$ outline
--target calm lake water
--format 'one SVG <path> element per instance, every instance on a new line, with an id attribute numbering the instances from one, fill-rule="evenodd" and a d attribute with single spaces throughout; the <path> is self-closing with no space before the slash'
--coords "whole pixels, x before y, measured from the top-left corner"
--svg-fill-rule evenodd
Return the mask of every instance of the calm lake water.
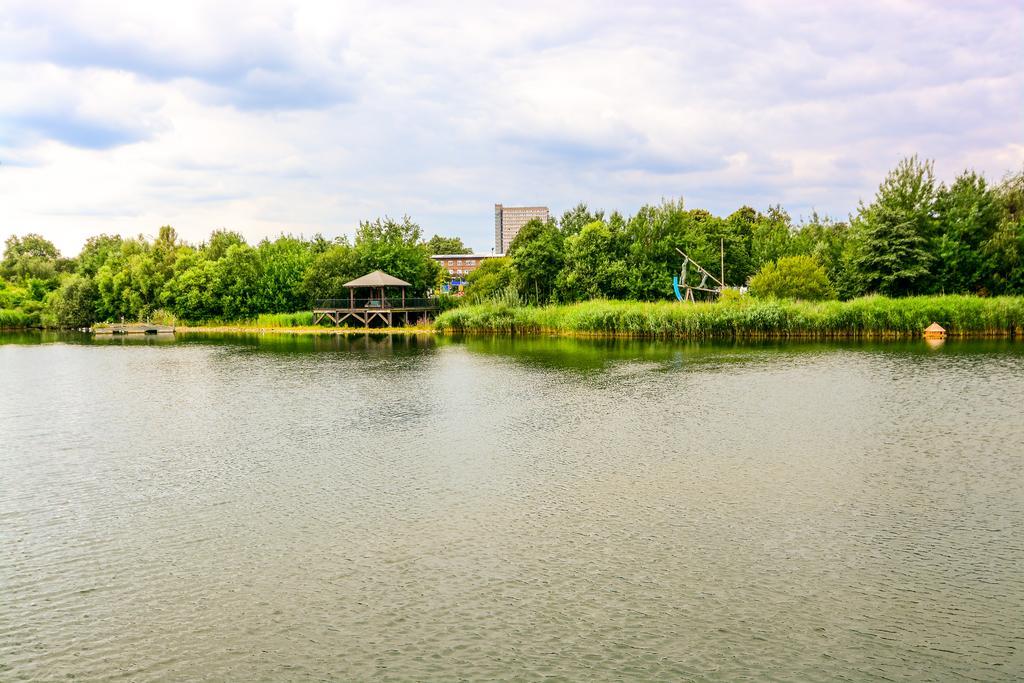
<path id="1" fill-rule="evenodd" d="M 0 335 L 0 680 L 422 680 L 426 679 L 607 680 L 1014 680 L 1024 677 L 1024 344 L 1010 342 L 847 344 L 740 345 L 522 339 L 437 340 L 429 337 L 220 337 L 95 341 L 86 338 Z"/>

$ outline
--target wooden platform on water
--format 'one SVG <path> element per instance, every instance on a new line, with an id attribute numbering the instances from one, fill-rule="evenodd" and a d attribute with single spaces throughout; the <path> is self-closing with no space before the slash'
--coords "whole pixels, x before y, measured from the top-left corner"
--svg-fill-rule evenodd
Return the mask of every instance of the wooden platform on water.
<path id="1" fill-rule="evenodd" d="M 429 318 L 437 311 L 437 301 L 431 298 L 405 298 L 404 296 L 400 299 L 377 298 L 323 299 L 315 301 L 313 312 L 313 324 L 316 325 L 325 319 L 337 326 L 348 321 L 354 321 L 368 327 L 375 322 L 391 328 L 396 322 L 407 324 Z"/>
<path id="2" fill-rule="evenodd" d="M 142 334 L 169 334 L 174 333 L 175 329 L 173 326 L 159 325 L 147 323 L 127 323 L 125 324 L 114 324 L 89 328 L 93 334 L 102 335 L 106 334 L 113 335 Z"/>

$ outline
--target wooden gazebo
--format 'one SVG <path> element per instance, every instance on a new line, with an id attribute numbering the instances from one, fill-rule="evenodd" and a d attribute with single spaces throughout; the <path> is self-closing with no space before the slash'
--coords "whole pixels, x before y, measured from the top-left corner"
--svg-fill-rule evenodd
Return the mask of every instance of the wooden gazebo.
<path id="1" fill-rule="evenodd" d="M 356 291 L 360 289 L 370 290 L 367 299 L 368 307 L 385 308 L 390 308 L 389 303 L 385 296 L 385 291 L 389 288 L 398 288 L 401 293 L 401 303 L 404 308 L 406 288 L 411 287 L 410 283 L 390 275 L 380 270 L 377 270 L 348 282 L 343 285 L 350 292 L 350 304 L 354 306 Z"/>
<path id="2" fill-rule="evenodd" d="M 432 299 L 407 299 L 406 289 L 413 286 L 409 283 L 380 270 L 377 270 L 343 284 L 349 292 L 349 299 L 326 299 L 317 301 L 314 307 L 314 325 L 326 318 L 338 325 L 350 318 L 357 320 L 365 326 L 376 320 L 390 327 L 394 325 L 394 314 L 399 314 L 399 320 L 409 324 L 410 314 L 424 316 L 437 307 Z M 388 297 L 388 291 L 399 290 L 399 297 Z"/>

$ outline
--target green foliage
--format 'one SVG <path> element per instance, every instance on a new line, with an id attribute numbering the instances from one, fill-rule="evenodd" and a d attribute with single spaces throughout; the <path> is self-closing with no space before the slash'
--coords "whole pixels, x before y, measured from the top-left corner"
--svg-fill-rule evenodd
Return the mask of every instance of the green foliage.
<path id="1" fill-rule="evenodd" d="M 361 222 L 356 235 L 352 251 L 359 276 L 379 269 L 410 283 L 409 296 L 421 296 L 429 289 L 436 287 L 442 280 L 442 265 L 430 258 L 429 250 L 422 241 L 420 228 L 406 216 L 400 222 L 389 218 Z"/>
<path id="2" fill-rule="evenodd" d="M 559 222 L 559 228 L 565 237 L 577 234 L 586 226 L 597 221 L 603 221 L 604 215 L 604 211 L 591 212 L 585 203 L 580 203 L 574 208 L 564 212 Z"/>
<path id="3" fill-rule="evenodd" d="M 766 264 L 752 277 L 749 283 L 750 294 L 759 298 L 767 298 L 771 297 L 812 301 L 835 298 L 835 292 L 823 267 L 810 256 L 800 256 L 781 257 L 778 261 Z"/>
<path id="4" fill-rule="evenodd" d="M 1008 175 L 996 189 L 994 193 L 999 206 L 999 222 L 993 235 L 982 244 L 982 251 L 985 257 L 983 269 L 985 286 L 993 293 L 1024 293 L 1024 171 L 1014 174 Z"/>
<path id="5" fill-rule="evenodd" d="M 563 236 L 553 221 L 543 222 L 538 219 L 532 219 L 523 226 L 510 244 L 507 254 L 514 268 L 513 281 L 522 296 L 536 303 L 540 303 L 550 301 L 554 292 L 556 279 L 564 264 Z"/>
<path id="6" fill-rule="evenodd" d="M 274 241 L 266 240 L 262 241 L 257 248 L 259 264 L 255 288 L 247 289 L 252 306 L 246 313 L 267 312 L 285 312 L 297 310 L 308 306 L 309 302 L 303 291 L 304 273 L 315 257 L 308 243 L 296 237 L 283 235 Z M 227 250 L 239 249 L 237 245 Z"/>
<path id="7" fill-rule="evenodd" d="M 439 331 L 457 333 L 495 333 L 532 334 L 536 333 L 599 334 L 699 339 L 710 338 L 862 337 L 917 336 L 932 322 L 940 322 L 951 334 L 1000 335 L 1024 333 L 1024 297 L 1004 297 L 986 298 L 963 295 L 893 299 L 875 296 L 846 301 L 810 301 L 759 300 L 748 297 L 726 302 L 687 304 L 675 302 L 636 302 L 597 300 L 574 304 L 539 307 L 488 303 L 460 307 L 439 316 L 435 324 Z"/>
<path id="8" fill-rule="evenodd" d="M 465 298 L 468 302 L 477 303 L 489 300 L 513 286 L 513 265 L 508 257 L 483 259 L 482 264 L 468 274 Z"/>
<path id="9" fill-rule="evenodd" d="M 932 161 L 919 161 L 915 155 L 900 162 L 881 184 L 874 200 L 870 205 L 861 204 L 854 224 L 859 244 L 855 262 L 865 291 L 894 296 L 904 296 L 928 290 L 928 279 L 934 259 L 928 248 L 936 233 L 935 203 L 937 195 Z"/>
<path id="10" fill-rule="evenodd" d="M 829 218 L 813 212 L 809 220 L 803 223 L 794 234 L 792 240 L 794 253 L 810 256 L 825 269 L 829 282 L 833 284 L 840 299 L 851 299 L 860 292 L 859 283 L 853 262 L 854 256 L 854 245 L 849 224 L 844 222 L 836 222 Z"/>
<path id="11" fill-rule="evenodd" d="M 33 316 L 18 309 L 0 308 L 0 329 L 33 327 L 39 323 L 39 315 Z"/>
<path id="12" fill-rule="evenodd" d="M 630 274 L 626 264 L 627 240 L 622 225 L 616 226 L 597 220 L 586 225 L 565 240 L 565 264 L 557 278 L 557 294 L 560 301 L 577 301 L 595 298 L 623 298 L 629 294 Z"/>
<path id="13" fill-rule="evenodd" d="M 120 252 L 124 240 L 120 235 L 113 236 L 102 234 L 101 235 L 88 238 L 82 250 L 76 260 L 78 273 L 91 277 L 95 277 L 98 271 L 107 261 Z"/>
<path id="14" fill-rule="evenodd" d="M 820 269 L 787 265 L 809 262 L 786 260 L 805 256 L 819 264 L 833 293 L 843 300 L 875 292 L 897 296 L 945 293 L 992 295 L 1024 295 L 1024 171 L 1011 174 L 994 187 L 976 173 L 965 171 L 948 186 L 936 183 L 931 162 L 905 158 L 884 180 L 871 204 L 862 204 L 849 223 L 814 214 L 796 226 L 779 205 L 760 212 L 746 205 L 724 218 L 673 200 L 643 206 L 632 216 L 593 210 L 582 203 L 562 214 L 559 223 L 531 221 L 514 240 L 505 258 L 487 259 L 469 277 L 464 303 L 490 303 L 516 309 L 523 300 L 535 304 L 606 299 L 661 301 L 672 298 L 672 277 L 680 271 L 680 249 L 717 276 L 723 247 L 726 284 L 741 285 L 763 270 L 751 284 L 757 293 L 808 298 L 826 296 Z M 406 216 L 398 221 L 386 218 L 361 223 L 353 240 L 302 239 L 285 235 L 250 246 L 239 233 L 218 229 L 203 245 L 189 246 L 167 225 L 154 238 L 101 235 L 89 239 L 76 259 L 63 259 L 53 244 L 36 234 L 8 238 L 0 266 L 0 309 L 18 311 L 36 324 L 83 318 L 70 311 L 90 310 L 86 304 L 67 309 L 67 296 L 82 292 L 64 289 L 72 273 L 95 285 L 94 316 L 96 320 L 145 320 L 162 309 L 183 321 L 253 319 L 260 314 L 304 310 L 319 298 L 348 298 L 343 283 L 379 268 L 412 284 L 408 296 L 419 297 L 443 283 L 445 269 L 429 255 L 470 251 L 458 238 L 436 235 L 424 242 L 420 228 Z"/>
<path id="15" fill-rule="evenodd" d="M 471 254 L 472 250 L 464 244 L 461 238 L 457 237 L 445 237 L 435 234 L 431 239 L 426 242 L 426 246 L 427 250 L 430 255 L 453 254 Z"/>
<path id="16" fill-rule="evenodd" d="M 931 248 L 934 264 L 931 274 L 931 291 L 955 293 L 976 292 L 992 284 L 985 282 L 985 261 L 982 245 L 991 240 L 999 227 L 1000 209 L 996 196 L 988 187 L 984 178 L 972 172 L 964 172 L 950 187 L 942 186 L 938 191 L 935 203 L 935 211 L 938 217 L 940 229 Z"/>
<path id="17" fill-rule="evenodd" d="M 57 286 L 57 275 L 64 269 L 64 262 L 54 244 L 37 234 L 27 234 L 21 237 L 13 235 L 6 240 L 3 258 L 0 262 L 0 276 L 17 280 L 35 279 L 47 283 L 46 292 Z"/>
<path id="18" fill-rule="evenodd" d="M 261 314 L 257 317 L 256 326 L 266 328 L 276 328 L 305 327 L 312 326 L 313 322 L 313 315 L 311 311 L 300 311 L 292 313 L 283 313 Z"/>
<path id="19" fill-rule="evenodd" d="M 262 303 L 259 289 L 262 279 L 262 260 L 257 250 L 246 244 L 235 244 L 230 246 L 224 256 L 216 262 L 216 297 L 220 303 L 221 315 L 227 319 L 234 319 L 250 317 L 258 313 Z M 286 297 L 272 297 L 279 300 Z"/>
<path id="20" fill-rule="evenodd" d="M 302 288 L 307 298 L 312 301 L 318 299 L 348 299 L 349 293 L 343 284 L 364 274 L 360 269 L 354 250 L 347 240 L 341 240 L 316 256 L 305 272 Z"/>
<path id="21" fill-rule="evenodd" d="M 751 266 L 755 271 L 769 263 L 777 261 L 781 258 L 795 254 L 796 246 L 793 239 L 793 229 L 789 214 L 778 205 L 770 208 L 766 215 L 757 215 L 751 228 L 750 248 L 751 254 Z"/>
<path id="22" fill-rule="evenodd" d="M 209 240 L 202 248 L 205 258 L 211 261 L 216 261 L 226 256 L 228 250 L 233 246 L 245 246 L 247 243 L 243 236 L 238 232 L 225 230 L 215 230 L 211 235 Z"/>
<path id="23" fill-rule="evenodd" d="M 188 320 L 204 320 L 222 315 L 223 307 L 217 262 L 205 258 L 203 253 L 192 250 L 182 251 L 174 267 L 172 276 L 164 285 L 161 295 L 162 303 L 170 309 L 178 317 Z"/>
<path id="24" fill-rule="evenodd" d="M 59 289 L 50 293 L 46 300 L 48 321 L 54 326 L 62 328 L 80 328 L 90 326 L 96 319 L 96 305 L 98 298 L 98 291 L 93 279 L 85 275 L 66 276 Z"/>

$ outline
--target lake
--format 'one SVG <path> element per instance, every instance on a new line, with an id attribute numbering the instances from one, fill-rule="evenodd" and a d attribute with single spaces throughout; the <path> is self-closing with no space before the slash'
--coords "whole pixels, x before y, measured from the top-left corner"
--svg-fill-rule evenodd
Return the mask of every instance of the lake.
<path id="1" fill-rule="evenodd" d="M 949 342 L 712 344 L 519 338 L 438 339 L 428 336 L 194 336 L 108 340 L 26 333 L 0 335 L 0 680 L 539 680 L 1016 680 L 1024 674 L 1024 343 L 1008 341 Z"/>

